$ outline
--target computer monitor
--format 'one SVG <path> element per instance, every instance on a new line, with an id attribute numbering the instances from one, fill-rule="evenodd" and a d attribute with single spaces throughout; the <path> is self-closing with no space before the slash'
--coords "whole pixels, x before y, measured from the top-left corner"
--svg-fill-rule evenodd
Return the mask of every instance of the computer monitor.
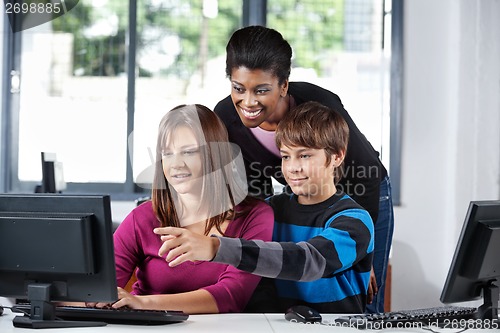
<path id="1" fill-rule="evenodd" d="M 470 203 L 454 255 L 440 299 L 444 303 L 452 303 L 476 300 L 482 297 L 484 302 L 478 309 L 478 319 L 498 320 L 499 287 L 500 277 L 500 201 L 474 201 Z"/>
<path id="2" fill-rule="evenodd" d="M 14 326 L 35 328 L 93 326 L 106 325 L 99 322 L 69 321 L 55 320 L 54 305 L 58 302 L 113 302 L 117 300 L 116 276 L 113 243 L 110 197 L 106 195 L 39 194 L 0 194 L 0 296 L 29 300 L 31 304 L 31 316 L 15 316 Z"/>
<path id="3" fill-rule="evenodd" d="M 63 168 L 62 162 L 58 161 L 55 153 L 45 152 L 41 152 L 42 179 L 41 189 L 36 192 L 47 193 L 60 193 L 66 189 L 66 183 L 64 179 Z"/>

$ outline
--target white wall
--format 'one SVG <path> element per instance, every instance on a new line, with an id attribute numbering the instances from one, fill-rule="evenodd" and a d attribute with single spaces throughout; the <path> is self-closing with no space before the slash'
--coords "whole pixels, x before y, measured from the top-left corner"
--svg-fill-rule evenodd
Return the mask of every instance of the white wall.
<path id="1" fill-rule="evenodd" d="M 404 47 L 404 100 L 402 154 L 401 206 L 395 208 L 395 231 L 392 252 L 392 309 L 407 309 L 440 305 L 439 298 L 468 206 L 470 200 L 498 199 L 500 194 L 500 36 L 500 0 L 405 0 Z"/>

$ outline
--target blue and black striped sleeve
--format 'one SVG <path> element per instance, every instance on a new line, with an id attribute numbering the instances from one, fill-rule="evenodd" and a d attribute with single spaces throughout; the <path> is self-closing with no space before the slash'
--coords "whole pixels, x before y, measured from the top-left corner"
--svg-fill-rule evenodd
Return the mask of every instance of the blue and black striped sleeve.
<path id="1" fill-rule="evenodd" d="M 220 246 L 216 256 L 213 261 L 232 265 L 241 270 L 262 276 L 267 277 L 298 281 L 311 281 L 336 274 L 350 268 L 363 258 L 369 253 L 373 251 L 373 224 L 368 212 L 362 209 L 350 209 L 341 212 L 329 218 L 325 228 L 320 234 L 306 241 L 296 243 L 290 242 L 266 242 L 258 240 L 248 240 L 233 238 L 220 237 Z"/>

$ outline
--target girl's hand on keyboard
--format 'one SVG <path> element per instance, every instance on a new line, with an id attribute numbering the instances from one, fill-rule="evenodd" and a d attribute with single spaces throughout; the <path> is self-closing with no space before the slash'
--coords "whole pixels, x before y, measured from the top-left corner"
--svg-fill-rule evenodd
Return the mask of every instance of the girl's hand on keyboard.
<path id="1" fill-rule="evenodd" d="M 85 303 L 86 307 L 95 308 L 109 308 L 111 307 L 111 303 L 100 303 L 89 302 Z"/>
<path id="2" fill-rule="evenodd" d="M 132 295 L 122 288 L 118 287 L 117 289 L 118 299 L 116 302 L 112 303 L 92 303 L 88 302 L 84 304 L 86 307 L 106 309 L 109 308 L 120 308 L 125 307 L 138 309 L 141 307 L 134 307 L 130 305 L 138 302 L 130 300 L 138 297 L 133 295 Z"/>
<path id="3" fill-rule="evenodd" d="M 126 307 L 134 309 L 144 309 L 145 307 L 143 303 L 143 299 L 141 296 L 133 295 L 126 291 L 125 289 L 118 287 L 118 301 L 117 301 L 111 305 L 114 308 L 119 308 Z"/>

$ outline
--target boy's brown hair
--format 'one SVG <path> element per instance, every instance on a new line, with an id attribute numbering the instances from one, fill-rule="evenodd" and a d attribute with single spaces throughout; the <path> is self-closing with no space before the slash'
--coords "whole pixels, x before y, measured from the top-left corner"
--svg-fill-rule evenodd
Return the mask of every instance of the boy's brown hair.
<path id="1" fill-rule="evenodd" d="M 279 123 L 276 132 L 276 143 L 278 147 L 284 146 L 300 146 L 315 149 L 324 149 L 326 157 L 326 164 L 330 163 L 333 155 L 336 154 L 346 153 L 349 139 L 349 129 L 347 123 L 339 113 L 332 109 L 317 102 L 311 101 L 299 105 L 288 112 Z M 334 182 L 336 185 L 342 176 L 343 165 L 343 161 L 340 166 L 335 169 Z"/>

